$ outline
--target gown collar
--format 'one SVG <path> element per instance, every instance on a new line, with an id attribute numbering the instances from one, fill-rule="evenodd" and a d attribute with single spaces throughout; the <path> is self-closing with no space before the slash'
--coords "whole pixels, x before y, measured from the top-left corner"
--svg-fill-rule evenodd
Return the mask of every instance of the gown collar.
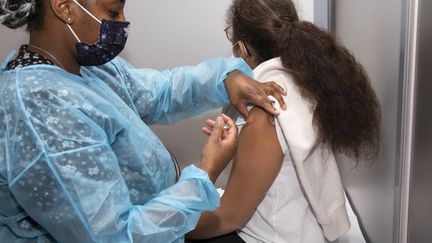
<path id="1" fill-rule="evenodd" d="M 0 75 L 4 72 L 6 71 L 7 64 L 12 60 L 16 53 L 16 50 L 15 49 L 10 52 L 9 53 L 2 63 L 0 67 Z"/>

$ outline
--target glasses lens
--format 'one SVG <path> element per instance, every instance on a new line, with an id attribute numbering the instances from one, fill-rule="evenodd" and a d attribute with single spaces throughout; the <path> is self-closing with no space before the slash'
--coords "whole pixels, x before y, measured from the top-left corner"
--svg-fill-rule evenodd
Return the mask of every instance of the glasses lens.
<path id="1" fill-rule="evenodd" d="M 226 28 L 225 31 L 227 38 L 230 42 L 233 42 L 233 39 L 232 26 L 230 26 Z"/>

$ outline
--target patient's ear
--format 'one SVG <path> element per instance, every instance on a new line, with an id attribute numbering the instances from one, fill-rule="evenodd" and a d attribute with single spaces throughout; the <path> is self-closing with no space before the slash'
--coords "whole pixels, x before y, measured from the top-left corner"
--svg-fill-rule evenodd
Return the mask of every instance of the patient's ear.
<path id="1" fill-rule="evenodd" d="M 234 54 L 236 57 L 240 57 L 244 59 L 246 59 L 250 54 L 247 49 L 246 46 L 243 41 L 239 41 L 235 44 L 234 45 Z"/>

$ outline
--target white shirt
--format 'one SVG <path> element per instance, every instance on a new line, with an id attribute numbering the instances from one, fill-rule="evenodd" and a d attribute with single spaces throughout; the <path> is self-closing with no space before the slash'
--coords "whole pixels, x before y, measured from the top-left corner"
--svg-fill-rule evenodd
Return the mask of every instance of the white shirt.
<path id="1" fill-rule="evenodd" d="M 254 70 L 255 78 L 263 82 L 272 81 L 277 82 L 289 92 L 288 96 L 284 99 L 288 107 L 287 111 L 281 111 L 281 115 L 276 119 L 276 129 L 278 137 L 284 156 L 281 170 L 265 197 L 248 223 L 238 231 L 241 238 L 250 243 L 258 242 L 293 243 L 325 243 L 327 239 L 333 240 L 339 237 L 349 230 L 350 226 L 347 210 L 345 206 L 345 196 L 334 156 L 331 152 L 327 152 L 319 145 L 316 132 L 312 124 L 314 107 L 302 97 L 293 79 L 283 66 L 280 58 L 274 58 L 263 63 Z M 237 124 L 245 120 L 236 114 Z"/>

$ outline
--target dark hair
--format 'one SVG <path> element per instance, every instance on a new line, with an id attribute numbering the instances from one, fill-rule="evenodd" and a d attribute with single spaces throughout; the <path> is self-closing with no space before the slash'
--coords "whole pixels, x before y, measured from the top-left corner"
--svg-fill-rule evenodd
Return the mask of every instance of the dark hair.
<path id="1" fill-rule="evenodd" d="M 4 25 L 10 28 L 14 29 L 22 27 L 27 25 L 28 30 L 37 30 L 43 27 L 43 19 L 44 13 L 43 4 L 44 0 L 17 0 L 13 1 L 9 0 L 0 0 L 0 22 Z"/>
<path id="2" fill-rule="evenodd" d="M 315 105 L 314 116 L 314 124 L 322 143 L 335 152 L 341 152 L 357 160 L 361 158 L 371 158 L 377 154 L 380 135 L 380 107 L 375 93 L 372 88 L 367 75 L 363 68 L 348 50 L 338 43 L 332 35 L 309 22 L 299 20 L 294 3 L 290 0 L 234 0 L 228 14 L 227 24 L 232 27 L 234 42 L 241 40 L 245 42 L 251 51 L 256 62 L 260 63 L 276 57 L 281 57 L 283 65 L 292 76 L 303 97 Z"/>

